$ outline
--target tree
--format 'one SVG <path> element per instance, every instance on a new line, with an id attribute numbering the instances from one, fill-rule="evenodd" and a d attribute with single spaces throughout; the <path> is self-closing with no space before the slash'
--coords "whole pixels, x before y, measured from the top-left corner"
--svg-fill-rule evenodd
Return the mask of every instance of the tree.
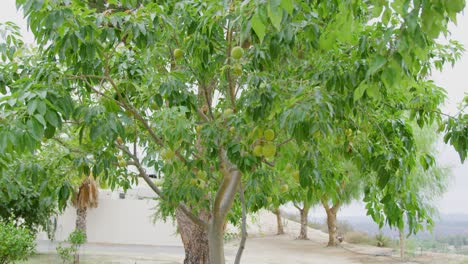
<path id="1" fill-rule="evenodd" d="M 447 25 L 464 8 L 464 1 L 397 0 L 390 3 L 379 1 L 251 1 L 244 3 L 232 1 L 165 1 L 128 0 L 103 2 L 18 0 L 35 37 L 38 49 L 26 52 L 13 29 L 1 46 L 4 64 L 0 65 L 3 116 L 0 128 L 0 150 L 10 155 L 36 150 L 56 134 L 65 133 L 73 140 L 92 142 L 93 166 L 83 166 L 83 171 L 93 167 L 93 175 L 109 175 L 120 152 L 128 165 L 137 167 L 139 176 L 161 197 L 161 213 L 171 217 L 180 209 L 193 223 L 189 230 L 198 227 L 206 231 L 205 247 L 211 263 L 224 263 L 223 232 L 242 178 L 274 162 L 282 153 L 282 142 L 253 136 L 255 128 L 279 127 L 277 138 L 294 138 L 301 148 L 318 130 L 324 136 L 335 133 L 334 120 L 348 113 L 361 131 L 369 130 L 368 151 L 361 154 L 360 166 L 364 171 L 369 163 L 379 176 L 379 183 L 374 190 L 391 197 L 393 189 L 387 187 L 390 172 L 409 170 L 414 160 L 412 134 L 401 120 L 401 109 L 414 109 L 414 119 L 422 124 L 441 117 L 438 107 L 443 91 L 424 78 L 434 65 L 454 61 L 459 51 L 456 44 L 443 46 L 435 42 L 440 33 L 447 33 Z M 161 189 L 155 185 L 145 171 L 145 164 L 165 173 Z M 301 172 L 301 186 L 311 185 L 313 177 L 321 177 L 320 172 L 315 168 L 309 172 Z M 381 219 L 376 203 L 368 189 L 365 195 L 375 221 Z M 135 142 L 145 150 L 141 158 L 118 141 L 119 136 L 123 142 Z M 392 226 L 400 220 L 391 207 L 385 215 Z M 426 215 L 417 216 L 417 204 L 409 200 L 414 210 L 409 216 L 423 222 Z M 256 146 L 262 146 L 262 155 L 253 154 Z M 389 163 L 384 165 L 375 161 L 384 158 Z M 209 214 L 207 222 L 199 216 Z M 400 144 L 395 145 L 385 143 L 393 140 Z M 386 206 L 390 206 L 392 200 L 384 200 Z M 378 127 L 385 133 L 376 133 Z M 401 155 L 405 162 L 398 162 Z"/>
<path id="2" fill-rule="evenodd" d="M 96 182 L 92 174 L 91 175 L 83 177 L 83 179 L 77 191 L 76 191 L 72 200 L 73 206 L 77 209 L 76 229 L 82 231 L 86 236 L 86 220 L 87 212 L 88 208 L 96 208 L 98 205 L 98 193 L 99 193 Z"/>

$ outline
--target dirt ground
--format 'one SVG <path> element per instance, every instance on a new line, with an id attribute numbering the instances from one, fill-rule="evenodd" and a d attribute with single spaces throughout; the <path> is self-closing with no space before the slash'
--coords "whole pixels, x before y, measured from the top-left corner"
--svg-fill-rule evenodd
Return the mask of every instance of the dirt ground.
<path id="1" fill-rule="evenodd" d="M 340 247 L 328 248 L 326 244 L 328 235 L 318 230 L 309 229 L 308 234 L 310 240 L 296 240 L 295 238 L 299 233 L 299 224 L 285 219 L 284 223 L 286 235 L 276 236 L 276 219 L 274 215 L 268 212 L 263 212 L 255 218 L 249 218 L 248 227 L 249 236 L 242 259 L 242 263 L 257 264 L 283 264 L 287 263 L 304 264 L 322 263 L 331 264 L 360 264 L 383 263 L 409 263 L 460 264 L 468 264 L 468 257 L 442 254 L 426 254 L 422 256 L 412 257 L 402 262 L 398 256 L 398 252 L 390 248 L 381 248 L 364 245 L 359 245 L 343 243 Z M 87 264 L 95 263 L 104 264 L 112 263 L 119 264 L 171 264 L 183 262 L 184 252 L 182 247 L 121 245 L 103 244 L 88 244 L 82 250 L 82 263 Z M 56 263 L 61 263 L 55 252 L 55 245 L 42 240 L 38 248 L 39 254 L 23 264 Z M 239 243 L 239 239 L 234 239 L 226 243 L 225 247 L 227 263 L 233 263 Z"/>

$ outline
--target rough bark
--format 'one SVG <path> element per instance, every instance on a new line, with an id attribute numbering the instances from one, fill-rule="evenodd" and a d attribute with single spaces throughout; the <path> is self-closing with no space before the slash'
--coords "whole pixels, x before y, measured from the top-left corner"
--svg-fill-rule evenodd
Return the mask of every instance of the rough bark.
<path id="1" fill-rule="evenodd" d="M 327 223 L 329 236 L 329 240 L 327 246 L 332 247 L 336 246 L 338 245 L 337 236 L 336 214 L 336 211 L 331 209 L 327 209 L 329 210 L 326 210 L 327 216 Z"/>
<path id="2" fill-rule="evenodd" d="M 275 216 L 276 214 L 277 222 L 277 235 L 281 235 L 285 233 L 284 230 L 281 216 L 281 212 L 280 212 L 279 208 L 276 208 L 274 212 Z"/>
<path id="3" fill-rule="evenodd" d="M 404 231 L 403 229 L 399 229 L 400 248 L 400 255 L 401 259 L 404 259 L 405 255 L 405 238 Z"/>
<path id="4" fill-rule="evenodd" d="M 300 220 L 301 224 L 300 233 L 298 239 L 304 240 L 308 240 L 307 230 L 308 222 L 308 218 L 309 206 L 304 205 L 303 209 L 300 210 Z"/>
<path id="5" fill-rule="evenodd" d="M 323 199 L 322 200 L 322 204 L 326 212 L 327 216 L 327 224 L 329 236 L 329 240 L 327 246 L 332 247 L 334 247 L 338 245 L 337 234 L 337 212 L 340 206 L 340 202 L 333 205 L 334 206 L 330 208 L 327 200 L 325 198 Z"/>
<path id="6" fill-rule="evenodd" d="M 176 210 L 176 218 L 179 231 L 184 246 L 185 254 L 184 264 L 209 264 L 209 257 L 208 236 L 207 231 L 199 225 L 195 224 L 180 208 Z M 203 220 L 209 221 L 209 214 L 203 211 L 199 213 L 199 217 Z"/>
<path id="7" fill-rule="evenodd" d="M 80 230 L 86 237 L 86 226 L 87 208 L 85 207 L 81 208 L 77 208 L 76 213 L 77 214 L 76 219 L 76 230 Z M 74 258 L 74 264 L 76 264 L 80 263 L 79 253 L 78 249 L 75 253 Z"/>

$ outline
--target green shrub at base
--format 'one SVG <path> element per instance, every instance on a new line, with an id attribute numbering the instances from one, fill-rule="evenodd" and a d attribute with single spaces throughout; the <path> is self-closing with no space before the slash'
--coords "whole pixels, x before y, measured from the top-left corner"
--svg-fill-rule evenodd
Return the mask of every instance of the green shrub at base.
<path id="1" fill-rule="evenodd" d="M 6 222 L 0 221 L 0 264 L 7 264 L 15 263 L 19 261 L 27 260 L 34 252 L 35 246 L 34 242 L 35 238 L 31 231 L 27 228 L 22 227 L 18 227 L 12 222 Z"/>

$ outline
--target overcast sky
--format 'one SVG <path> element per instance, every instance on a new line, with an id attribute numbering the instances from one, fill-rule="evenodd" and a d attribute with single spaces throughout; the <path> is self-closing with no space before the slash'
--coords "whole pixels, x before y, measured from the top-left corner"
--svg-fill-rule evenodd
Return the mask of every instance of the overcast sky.
<path id="1" fill-rule="evenodd" d="M 439 162 L 444 166 L 448 166 L 452 168 L 452 180 L 448 192 L 442 197 L 438 203 L 438 207 L 441 213 L 459 213 L 468 214 L 468 161 L 462 165 L 457 154 L 451 147 L 440 144 L 439 151 Z M 461 60 L 454 67 L 448 66 L 441 72 L 434 72 L 433 79 L 437 84 L 445 88 L 448 92 L 448 99 L 444 108 L 444 112 L 451 114 L 457 113 L 457 104 L 462 100 L 464 93 L 468 93 L 468 55 L 465 51 Z M 0 0 L 0 23 L 8 21 L 12 21 L 21 26 L 24 39 L 27 42 L 33 42 L 33 37 L 31 33 L 27 31 L 27 25 L 21 14 L 17 12 L 14 0 Z M 468 15 L 459 16 L 458 25 L 451 25 L 452 38 L 460 41 L 468 50 Z M 342 210 L 342 215 L 360 215 L 365 214 L 361 204 L 356 203 Z M 319 215 L 323 215 L 322 209 L 319 209 L 315 212 Z"/>

